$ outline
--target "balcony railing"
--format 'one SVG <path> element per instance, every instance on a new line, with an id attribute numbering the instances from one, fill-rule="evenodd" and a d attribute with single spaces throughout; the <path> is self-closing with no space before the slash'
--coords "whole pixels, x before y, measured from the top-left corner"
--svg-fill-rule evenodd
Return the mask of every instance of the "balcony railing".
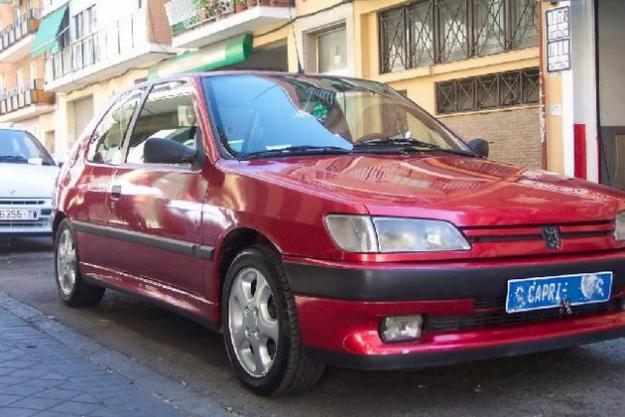
<path id="1" fill-rule="evenodd" d="M 293 7 L 294 0 L 170 0 L 165 6 L 174 37 L 184 32 L 205 24 L 213 22 L 237 13 L 240 13 L 250 8 L 261 6 L 276 7 Z"/>
<path id="2" fill-rule="evenodd" d="M 17 87 L 0 93 L 0 115 L 4 115 L 35 104 L 54 104 L 54 94 L 50 93 L 44 91 L 44 83 L 42 79 L 37 79 L 32 81 L 27 85 Z"/>
<path id="3" fill-rule="evenodd" d="M 2 52 L 30 34 L 34 33 L 38 30 L 41 17 L 40 9 L 30 9 L 28 12 L 3 29 L 0 33 L 0 52 Z"/>
<path id="4" fill-rule="evenodd" d="M 133 14 L 80 39 L 68 43 L 57 52 L 50 54 L 46 57 L 46 80 L 56 80 L 75 72 L 100 64 L 107 63 L 114 65 L 127 56 L 132 56 L 133 51 L 137 48 L 146 46 L 149 44 L 147 31 L 145 29 L 147 19 L 145 10 L 141 9 Z M 68 32 L 59 35 L 67 40 Z"/>

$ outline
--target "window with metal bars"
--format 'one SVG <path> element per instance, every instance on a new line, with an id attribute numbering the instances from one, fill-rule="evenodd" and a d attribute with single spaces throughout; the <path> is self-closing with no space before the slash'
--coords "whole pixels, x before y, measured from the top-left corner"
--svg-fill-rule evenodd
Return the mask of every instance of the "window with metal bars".
<path id="1" fill-rule="evenodd" d="M 503 108 L 521 105 L 537 104 L 539 100 L 539 68 L 527 68 L 520 70 L 461 79 L 452 80 L 436 83 L 437 114 L 446 114 L 482 110 L 497 108 Z"/>
<path id="2" fill-rule="evenodd" d="M 484 56 L 538 45 L 538 41 L 536 0 L 419 0 L 379 13 L 380 73 L 387 73 L 440 63 L 446 63 L 474 57 Z"/>

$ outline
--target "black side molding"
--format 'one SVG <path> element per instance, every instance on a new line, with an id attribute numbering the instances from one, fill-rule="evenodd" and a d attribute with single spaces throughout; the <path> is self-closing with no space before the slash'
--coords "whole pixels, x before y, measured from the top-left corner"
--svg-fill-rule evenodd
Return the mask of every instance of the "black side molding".
<path id="1" fill-rule="evenodd" d="M 189 242 L 131 231 L 93 224 L 80 221 L 72 221 L 72 225 L 76 231 L 113 239 L 139 244 L 188 256 L 209 260 L 213 260 L 214 248 Z"/>

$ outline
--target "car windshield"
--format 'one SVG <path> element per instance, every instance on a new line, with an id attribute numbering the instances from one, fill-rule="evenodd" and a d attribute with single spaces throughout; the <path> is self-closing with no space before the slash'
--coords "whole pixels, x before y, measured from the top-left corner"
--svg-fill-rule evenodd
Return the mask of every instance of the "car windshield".
<path id="1" fill-rule="evenodd" d="M 232 156 L 244 159 L 248 157 L 269 157 L 283 155 L 315 153 L 400 152 L 444 152 L 475 156 L 465 144 L 424 111 L 402 95 L 381 83 L 369 81 L 331 77 L 313 77 L 285 74 L 229 74 L 205 77 L 203 81 L 217 133 L 225 148 Z"/>
<path id="2" fill-rule="evenodd" d="M 53 165 L 55 164 L 52 158 L 41 144 L 29 133 L 24 131 L 8 129 L 0 129 L 0 163 L 21 163 L 25 164 L 29 163 L 35 165 Z"/>

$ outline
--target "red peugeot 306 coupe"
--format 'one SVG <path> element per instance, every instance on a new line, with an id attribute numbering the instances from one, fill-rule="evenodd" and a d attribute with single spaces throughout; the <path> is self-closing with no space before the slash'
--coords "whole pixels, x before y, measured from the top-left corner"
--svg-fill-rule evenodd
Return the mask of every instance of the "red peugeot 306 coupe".
<path id="1" fill-rule="evenodd" d="M 549 350 L 625 336 L 625 193 L 547 172 L 487 161 L 488 144 L 479 138 L 467 144 L 408 99 L 383 84 L 357 79 L 277 73 L 240 72 L 188 75 L 145 83 L 118 94 L 92 123 L 77 143 L 59 178 L 54 217 L 56 278 L 60 298 L 71 307 L 98 303 L 107 287 L 137 294 L 194 318 L 222 333 L 233 369 L 244 385 L 258 394 L 271 395 L 308 389 L 321 377 L 325 364 L 362 369 L 406 369 Z"/>

